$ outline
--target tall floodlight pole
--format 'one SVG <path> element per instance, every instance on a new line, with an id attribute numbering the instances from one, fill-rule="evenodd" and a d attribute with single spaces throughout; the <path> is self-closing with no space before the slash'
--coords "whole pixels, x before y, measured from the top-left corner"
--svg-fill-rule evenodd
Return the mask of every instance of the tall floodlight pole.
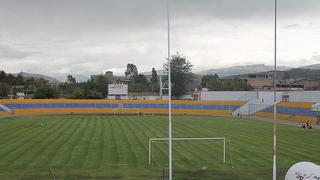
<path id="1" fill-rule="evenodd" d="M 277 175 L 276 166 L 276 156 L 277 152 L 276 145 L 276 132 L 277 108 L 277 89 L 276 85 L 277 77 L 277 0 L 274 0 L 274 71 L 273 86 L 274 94 L 274 110 L 273 128 L 273 180 L 276 180 L 277 178 L 276 173 Z"/>
<path id="2" fill-rule="evenodd" d="M 168 114 L 169 118 L 168 133 L 169 139 L 168 137 L 169 155 L 169 180 L 172 180 L 172 168 L 173 170 L 172 163 L 172 111 L 171 92 L 171 88 L 172 90 L 171 83 L 171 64 L 170 43 L 170 13 L 169 4 L 169 0 L 167 2 L 167 21 L 168 45 L 168 58 L 167 56 L 168 62 L 168 101 Z"/>

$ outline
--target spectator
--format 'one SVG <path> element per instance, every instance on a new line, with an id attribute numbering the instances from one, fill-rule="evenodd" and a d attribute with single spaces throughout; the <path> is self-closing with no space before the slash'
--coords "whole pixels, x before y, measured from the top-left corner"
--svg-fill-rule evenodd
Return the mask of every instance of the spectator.
<path id="1" fill-rule="evenodd" d="M 302 128 L 306 128 L 306 126 L 304 122 L 302 122 L 301 126 Z"/>
<path id="2" fill-rule="evenodd" d="M 312 129 L 312 127 L 311 122 L 310 124 L 308 120 L 307 123 L 307 129 Z"/>

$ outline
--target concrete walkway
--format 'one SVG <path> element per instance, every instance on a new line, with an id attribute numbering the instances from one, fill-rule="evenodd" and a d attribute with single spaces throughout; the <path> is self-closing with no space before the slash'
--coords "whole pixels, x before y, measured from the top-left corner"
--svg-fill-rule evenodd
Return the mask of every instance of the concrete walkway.
<path id="1" fill-rule="evenodd" d="M 279 119 L 277 119 L 277 123 L 280 124 L 294 126 L 298 127 L 299 123 L 297 122 L 285 120 Z M 273 123 L 273 119 L 258 117 L 246 117 L 246 118 L 255 120 L 265 122 Z M 320 129 L 320 125 L 312 125 L 313 129 Z"/>

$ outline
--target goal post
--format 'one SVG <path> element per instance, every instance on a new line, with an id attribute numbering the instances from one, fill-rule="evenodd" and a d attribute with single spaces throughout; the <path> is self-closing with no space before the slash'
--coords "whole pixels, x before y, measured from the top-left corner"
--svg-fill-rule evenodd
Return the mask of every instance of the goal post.
<path id="1" fill-rule="evenodd" d="M 189 137 L 182 137 L 178 138 L 172 138 L 172 141 L 197 141 L 210 140 L 222 141 L 223 143 L 223 162 L 225 165 L 226 161 L 226 142 L 228 139 L 224 137 L 199 137 L 195 138 Z M 166 138 L 149 138 L 148 151 L 149 154 L 148 155 L 149 165 L 151 165 L 152 161 L 152 148 L 153 142 L 158 141 L 167 141 L 170 139 Z"/>
<path id="2" fill-rule="evenodd" d="M 114 116 L 119 115 L 135 115 L 140 116 L 140 112 L 141 113 L 139 108 L 116 108 L 113 110 L 113 114 Z"/>

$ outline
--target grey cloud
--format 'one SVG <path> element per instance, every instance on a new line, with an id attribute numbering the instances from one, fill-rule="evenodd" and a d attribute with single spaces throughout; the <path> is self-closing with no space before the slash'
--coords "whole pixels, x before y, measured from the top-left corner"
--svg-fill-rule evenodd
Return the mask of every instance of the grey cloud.
<path id="1" fill-rule="evenodd" d="M 289 28 L 294 28 L 299 26 L 299 24 L 292 24 L 284 26 L 284 28 L 291 29 Z"/>
<path id="2" fill-rule="evenodd" d="M 31 55 L 32 55 L 32 53 L 21 51 L 13 48 L 9 46 L 3 45 L 0 44 L 0 59 L 2 58 L 7 59 L 5 58 L 19 59 L 27 57 Z"/>
<path id="3" fill-rule="evenodd" d="M 13 45 L 9 47 L 0 47 L 0 61 L 3 66 L 6 58 L 24 58 L 35 63 L 12 63 L 5 65 L 10 70 L 20 69 L 25 66 L 32 71 L 40 72 L 45 74 L 68 73 L 89 75 L 98 73 L 105 69 L 125 67 L 127 62 L 133 62 L 138 65 L 141 71 L 149 71 L 149 67 L 155 66 L 160 68 L 166 56 L 166 0 L 31 0 L 0 0 L 0 28 L 1 40 Z M 225 66 L 227 60 L 231 64 L 253 61 L 261 62 L 261 56 L 265 61 L 269 60 L 268 54 L 272 55 L 272 44 L 273 0 L 170 0 L 172 27 L 172 52 L 178 51 L 191 57 L 197 67 L 217 66 L 217 64 L 206 62 L 215 59 L 222 59 L 220 64 Z M 320 10 L 320 0 L 278 0 L 279 6 L 279 19 L 280 27 L 292 28 L 299 24 L 299 30 L 305 32 L 310 39 L 317 38 L 313 30 L 307 27 L 299 17 L 306 17 L 307 21 L 313 23 L 314 29 L 318 28 L 318 22 Z M 308 53 L 300 53 L 299 58 L 304 57 L 309 58 Z M 40 67 L 41 62 L 45 62 L 48 66 Z M 318 46 L 316 44 L 309 47 L 311 49 Z M 30 52 L 42 52 L 35 55 Z M 308 48 L 300 48 L 302 52 Z"/>
<path id="4" fill-rule="evenodd" d="M 50 32 L 60 32 L 60 31 L 72 33 L 82 32 L 107 31 L 123 29 L 143 29 L 143 28 L 162 25 L 165 21 L 165 4 L 166 0 L 111 0 L 68 0 L 64 1 L 48 0 L 33 0 L 23 1 L 3 0 L 0 2 L 1 12 L 0 21 L 2 25 L 6 25 L 18 28 L 20 27 L 30 29 L 40 33 L 44 30 Z M 188 18 L 193 17 L 204 18 L 210 16 L 225 19 L 238 19 L 249 18 L 257 16 L 267 16 L 272 17 L 273 13 L 273 0 L 179 0 L 171 0 L 172 19 Z M 279 3 L 279 18 L 296 16 L 307 13 L 319 13 L 320 9 L 320 0 L 280 0 Z"/>

